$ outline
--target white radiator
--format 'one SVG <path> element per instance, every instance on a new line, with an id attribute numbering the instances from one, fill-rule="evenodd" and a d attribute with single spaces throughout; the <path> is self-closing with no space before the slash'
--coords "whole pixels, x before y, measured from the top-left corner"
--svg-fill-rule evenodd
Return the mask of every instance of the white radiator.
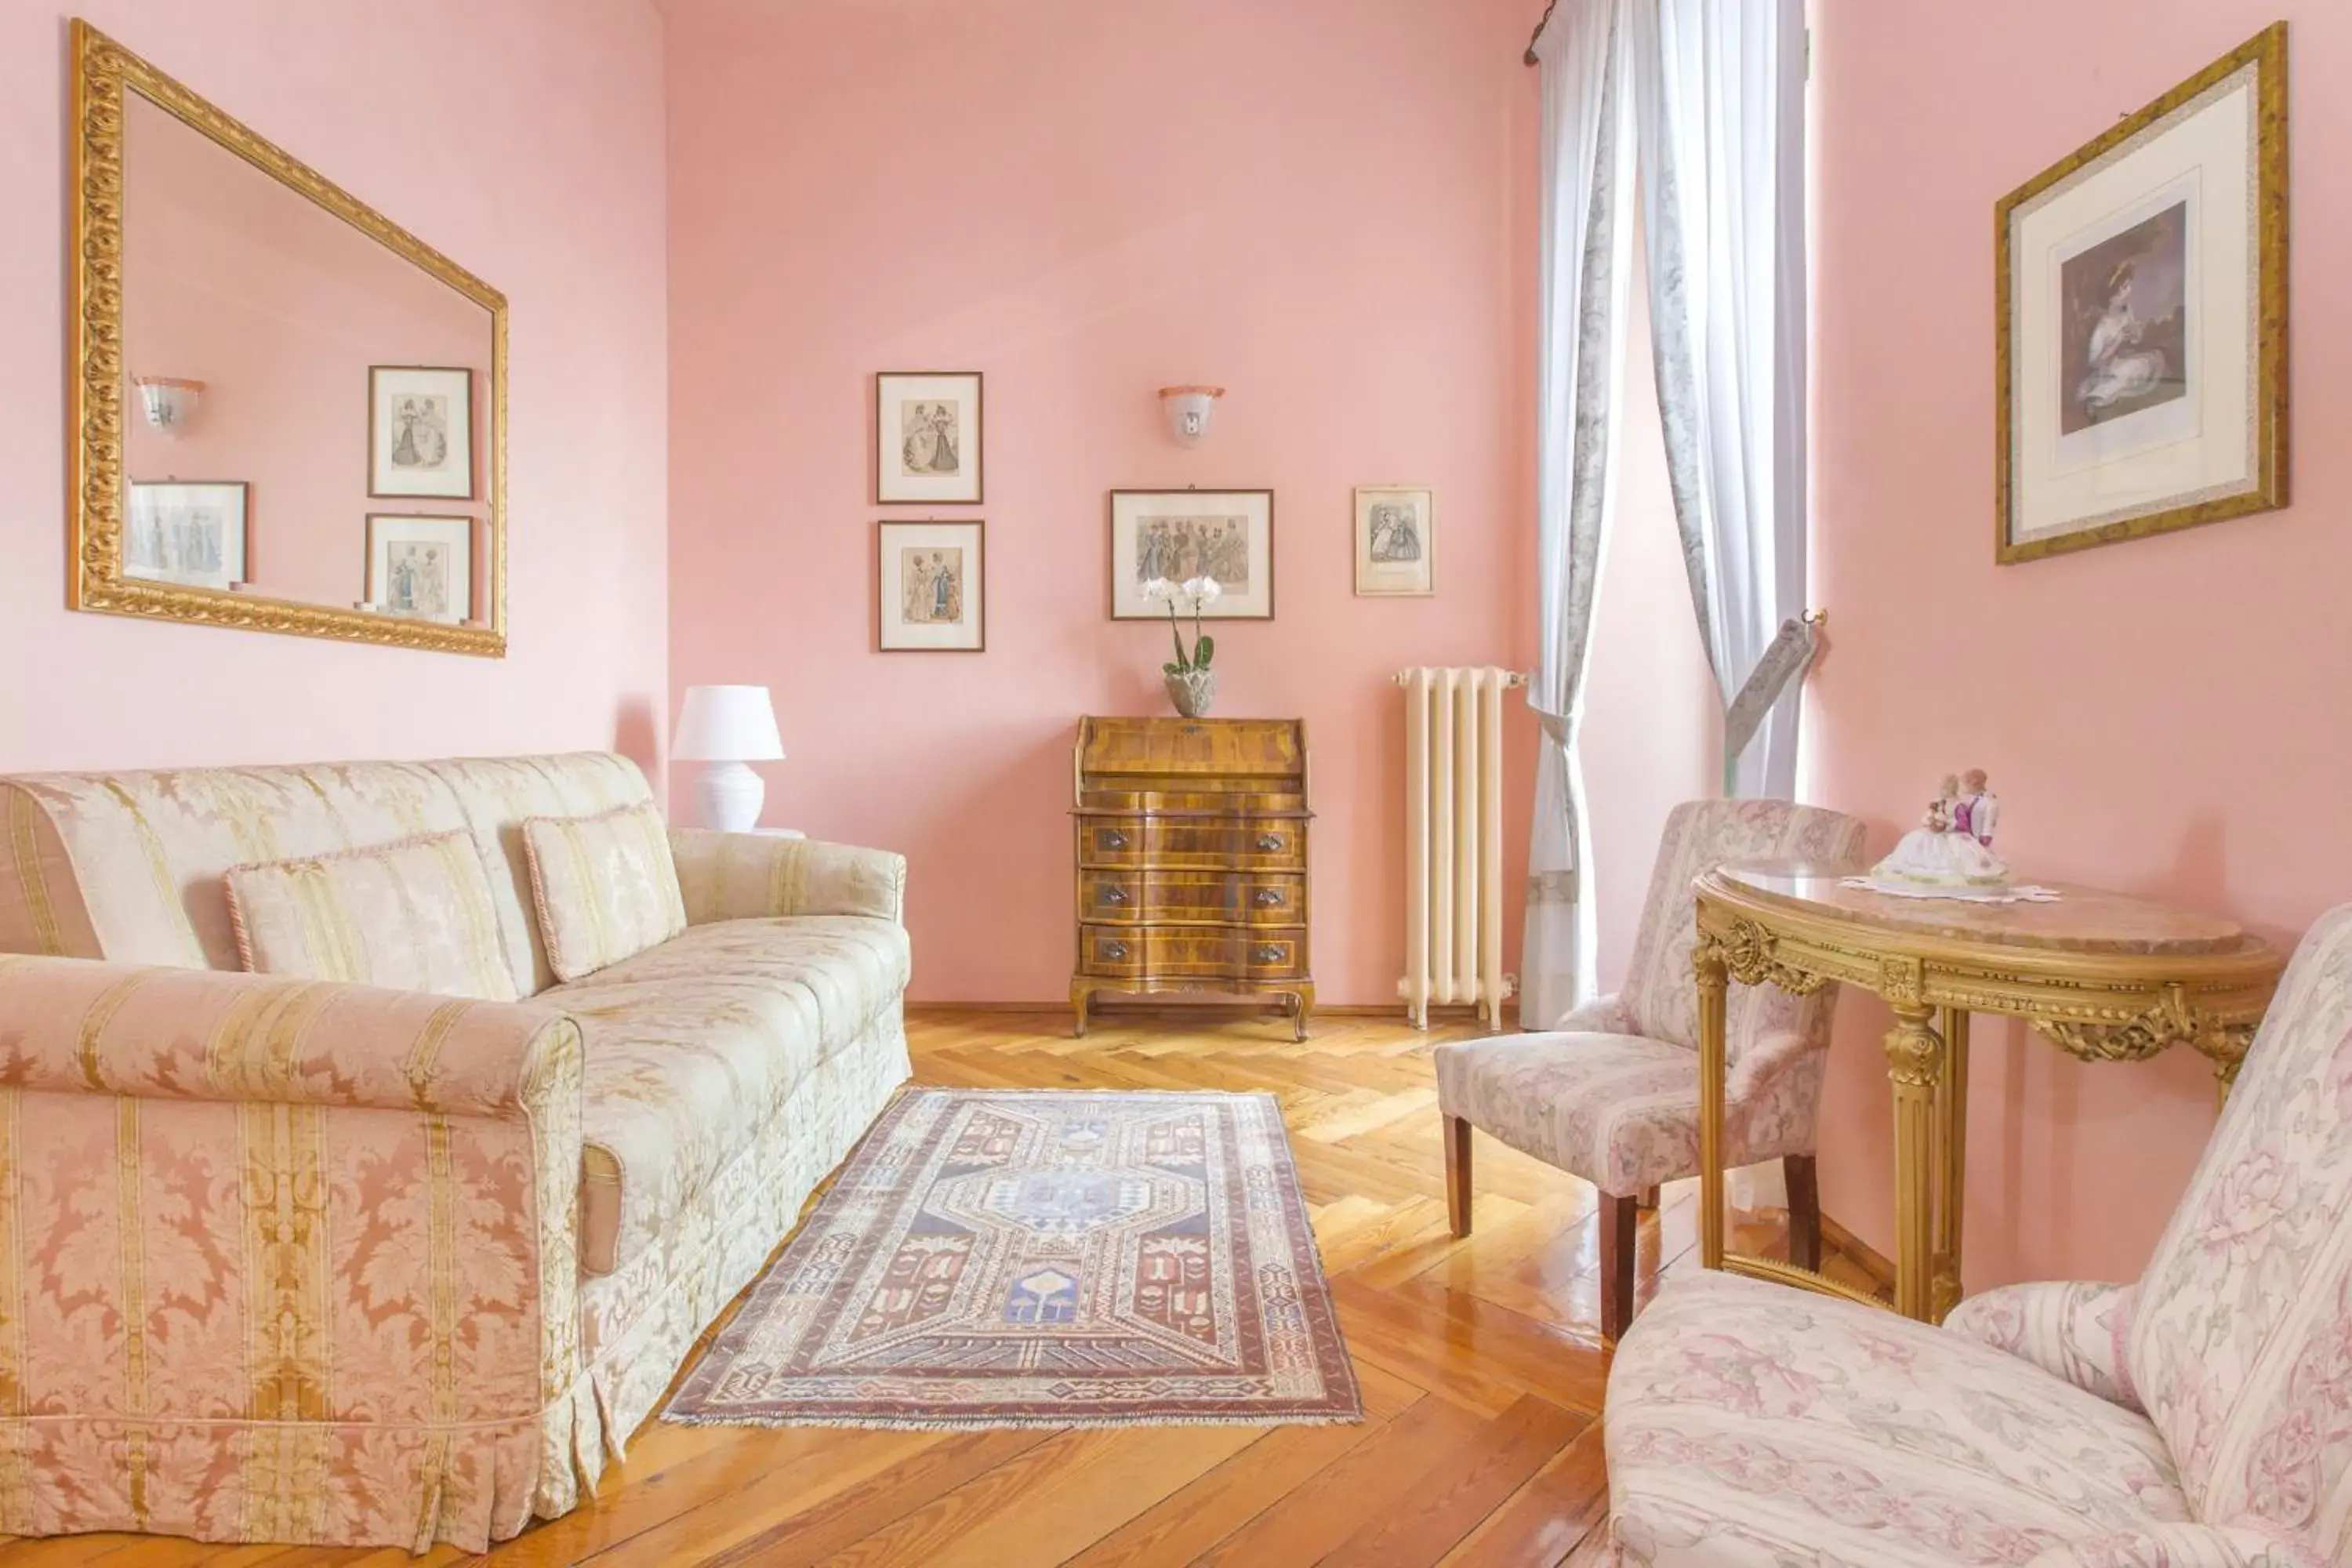
<path id="1" fill-rule="evenodd" d="M 1394 679 L 1404 688 L 1406 720 L 1406 963 L 1399 989 L 1415 1027 L 1427 1028 L 1430 1005 L 1475 1005 L 1491 1026 L 1500 1026 L 1502 1004 L 1513 984 L 1503 969 L 1502 774 L 1502 709 L 1504 690 L 1524 684 L 1524 676 L 1497 668 L 1424 668 L 1400 670 Z"/>

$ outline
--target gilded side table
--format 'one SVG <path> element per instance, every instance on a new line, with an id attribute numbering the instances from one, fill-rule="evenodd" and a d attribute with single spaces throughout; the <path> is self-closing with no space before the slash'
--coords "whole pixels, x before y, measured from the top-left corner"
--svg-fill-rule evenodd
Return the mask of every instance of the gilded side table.
<path id="1" fill-rule="evenodd" d="M 1896 1022 L 1884 1042 L 1894 1092 L 1897 1248 L 1895 1310 L 1917 1320 L 1940 1321 L 1959 1298 L 1969 1016 L 1978 1012 L 2023 1017 L 2039 1036 L 2081 1060 L 2138 1061 L 2185 1043 L 2210 1058 L 2225 1095 L 2283 970 L 2283 955 L 2231 921 L 2095 889 L 2061 886 L 2059 901 L 2002 905 L 1898 898 L 1843 886 L 1840 872 L 1800 866 L 1725 867 L 1697 879 L 1695 966 L 1699 1003 L 1701 1247 L 1704 1266 L 1865 1300 L 1823 1277 L 1776 1260 L 1727 1253 L 1722 1158 L 1727 983 L 1770 984 L 1800 995 L 1835 982 L 1872 991 L 1892 1005 Z"/>

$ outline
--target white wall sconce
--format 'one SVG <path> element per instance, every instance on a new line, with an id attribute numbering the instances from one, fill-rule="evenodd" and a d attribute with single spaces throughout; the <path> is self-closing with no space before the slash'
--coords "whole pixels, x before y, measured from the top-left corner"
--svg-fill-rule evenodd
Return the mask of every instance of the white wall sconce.
<path id="1" fill-rule="evenodd" d="M 1224 395 L 1224 388 L 1202 385 L 1176 385 L 1160 388 L 1159 395 L 1176 441 L 1187 447 L 1198 446 L 1207 436 L 1217 400 Z"/>
<path id="2" fill-rule="evenodd" d="M 137 376 L 134 380 L 148 424 L 165 437 L 176 437 L 191 422 L 202 399 L 206 384 L 200 380 L 163 376 Z"/>

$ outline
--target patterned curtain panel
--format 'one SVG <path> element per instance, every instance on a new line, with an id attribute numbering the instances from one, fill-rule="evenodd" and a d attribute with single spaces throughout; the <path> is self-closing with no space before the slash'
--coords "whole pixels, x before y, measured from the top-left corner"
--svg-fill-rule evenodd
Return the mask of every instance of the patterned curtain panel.
<path id="1" fill-rule="evenodd" d="M 1814 642 L 1801 618 L 1806 591 L 1804 114 L 1805 34 L 1802 0 L 1630 0 L 1625 28 L 1643 184 L 1653 342 L 1670 479 L 1695 606 L 1726 709 L 1726 793 L 1793 797 L 1801 679 Z"/>
<path id="2" fill-rule="evenodd" d="M 1541 649 L 1528 697 L 1542 728 L 1532 833 L 1520 993 L 1522 1027 L 1553 1028 L 1591 990 L 1594 946 L 1591 864 L 1585 847 L 1582 788 L 1575 745 L 1591 645 L 1595 589 L 1612 498 L 1609 474 L 1622 371 L 1621 334 L 1628 300 L 1632 226 L 1620 204 L 1631 188 L 1634 143 L 1620 0 L 1559 0 L 1536 46 L 1543 88 L 1538 422 L 1538 535 Z"/>

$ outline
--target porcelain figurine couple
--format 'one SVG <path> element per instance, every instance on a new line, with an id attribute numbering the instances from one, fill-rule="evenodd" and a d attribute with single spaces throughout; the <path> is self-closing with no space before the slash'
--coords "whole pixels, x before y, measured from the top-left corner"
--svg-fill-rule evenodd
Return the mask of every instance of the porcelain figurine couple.
<path id="1" fill-rule="evenodd" d="M 1929 805 L 1921 826 L 1906 834 L 1893 853 L 1873 868 L 1874 878 L 1936 887 L 1990 888 L 2008 883 L 2010 868 L 1990 851 L 1999 815 L 1999 798 L 1989 790 L 1986 772 L 1978 769 L 1943 778 L 1938 796 Z"/>

